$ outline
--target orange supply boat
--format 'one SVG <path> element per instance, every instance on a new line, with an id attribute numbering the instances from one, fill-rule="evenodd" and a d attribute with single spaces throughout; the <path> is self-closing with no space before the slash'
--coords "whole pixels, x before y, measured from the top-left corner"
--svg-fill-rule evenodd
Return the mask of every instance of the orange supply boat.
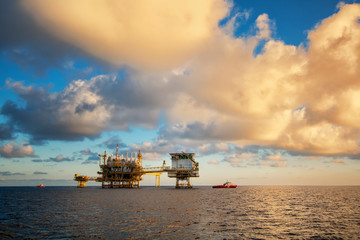
<path id="1" fill-rule="evenodd" d="M 42 184 L 41 184 L 36 187 L 44 188 L 44 185 Z"/>
<path id="2" fill-rule="evenodd" d="M 212 187 L 214 188 L 235 188 L 238 186 L 233 184 L 232 183 L 227 181 L 227 182 L 221 185 L 218 185 Z"/>

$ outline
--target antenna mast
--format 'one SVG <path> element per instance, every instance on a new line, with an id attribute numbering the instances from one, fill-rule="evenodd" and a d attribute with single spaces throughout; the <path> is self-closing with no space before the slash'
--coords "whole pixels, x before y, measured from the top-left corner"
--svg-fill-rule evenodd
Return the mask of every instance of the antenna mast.
<path id="1" fill-rule="evenodd" d="M 116 152 L 116 158 L 118 161 L 119 156 L 118 155 L 118 145 L 117 143 Z"/>

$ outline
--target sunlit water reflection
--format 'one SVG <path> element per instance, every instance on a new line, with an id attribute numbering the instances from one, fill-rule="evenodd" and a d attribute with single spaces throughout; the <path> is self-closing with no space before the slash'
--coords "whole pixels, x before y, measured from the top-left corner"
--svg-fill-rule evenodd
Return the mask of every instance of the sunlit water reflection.
<path id="1" fill-rule="evenodd" d="M 207 187 L 203 187 L 191 189 L 155 188 L 127 189 L 104 189 L 91 187 L 84 189 L 78 189 L 74 187 L 47 187 L 43 189 L 27 187 L 0 187 L 0 239 L 12 238 L 19 239 L 29 238 L 78 239 L 237 239 L 353 239 L 360 238 L 360 187 L 332 187 L 284 186 L 244 187 L 240 186 L 236 189 L 214 189 Z"/>

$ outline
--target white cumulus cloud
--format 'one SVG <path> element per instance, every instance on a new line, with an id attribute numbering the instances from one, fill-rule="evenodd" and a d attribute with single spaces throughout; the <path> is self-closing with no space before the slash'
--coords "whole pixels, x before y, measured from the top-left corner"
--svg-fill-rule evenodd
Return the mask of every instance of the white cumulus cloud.
<path id="1" fill-rule="evenodd" d="M 34 151 L 31 145 L 29 145 L 24 142 L 23 142 L 19 144 L 15 142 L 10 142 L 0 147 L 0 155 L 3 157 L 8 158 L 12 158 L 25 157 L 34 156 Z"/>

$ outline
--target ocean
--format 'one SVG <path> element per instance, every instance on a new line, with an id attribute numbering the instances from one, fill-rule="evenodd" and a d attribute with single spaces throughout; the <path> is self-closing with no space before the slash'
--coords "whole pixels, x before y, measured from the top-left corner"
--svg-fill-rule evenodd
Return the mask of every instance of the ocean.
<path id="1" fill-rule="evenodd" d="M 0 239 L 360 239 L 360 186 L 239 186 L 235 189 L 213 189 L 209 187 L 195 187 L 191 189 L 175 189 L 171 187 L 143 187 L 139 189 L 102 189 L 98 186 L 79 189 L 75 187 L 0 187 Z"/>

